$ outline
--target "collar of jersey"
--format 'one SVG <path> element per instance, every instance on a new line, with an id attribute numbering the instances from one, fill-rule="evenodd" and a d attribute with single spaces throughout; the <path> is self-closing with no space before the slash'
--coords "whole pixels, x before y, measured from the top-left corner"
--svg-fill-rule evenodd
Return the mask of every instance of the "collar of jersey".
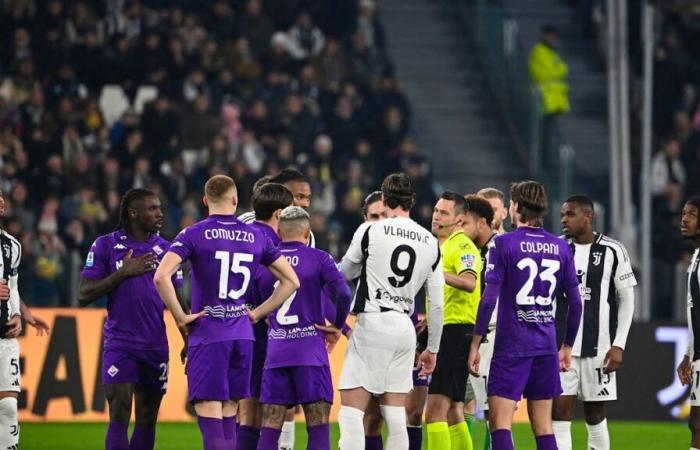
<path id="1" fill-rule="evenodd" d="M 447 238 L 446 242 L 447 241 L 449 241 L 457 235 L 461 233 L 461 234 L 465 234 L 464 233 L 463 229 L 459 229 L 455 231 Z"/>
<path id="2" fill-rule="evenodd" d="M 127 233 L 125 229 L 120 229 L 117 236 L 120 241 L 124 241 L 138 245 L 149 245 L 154 242 L 157 238 L 158 234 L 156 233 L 151 234 L 145 241 L 140 241 L 135 239 Z"/>
<path id="3" fill-rule="evenodd" d="M 279 245 L 281 246 L 292 247 L 298 247 L 307 246 L 307 245 L 301 242 L 297 241 L 281 241 Z"/>
<path id="4" fill-rule="evenodd" d="M 238 218 L 233 214 L 229 215 L 225 214 L 212 214 L 207 217 L 209 219 L 223 219 L 230 220 L 234 219 L 238 222 Z"/>

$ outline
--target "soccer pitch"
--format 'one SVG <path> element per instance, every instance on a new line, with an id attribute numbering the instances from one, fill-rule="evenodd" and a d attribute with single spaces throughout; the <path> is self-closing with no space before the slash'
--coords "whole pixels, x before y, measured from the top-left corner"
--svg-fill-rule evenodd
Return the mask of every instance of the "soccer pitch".
<path id="1" fill-rule="evenodd" d="M 21 450 L 100 450 L 104 448 L 104 436 L 107 424 L 83 423 L 45 424 L 37 423 L 22 424 L 20 446 Z M 635 422 L 614 422 L 610 424 L 611 447 L 616 450 L 660 450 L 688 448 L 690 434 L 685 423 Z M 202 449 L 198 430 L 195 424 L 165 423 L 159 424 L 156 442 L 156 450 L 187 450 Z M 519 450 L 535 450 L 535 443 L 528 424 L 516 424 L 514 430 L 515 448 Z M 586 434 L 584 422 L 575 422 L 573 428 L 573 449 L 586 449 Z M 483 449 L 484 424 L 480 422 L 475 426 L 475 450 Z M 301 450 L 306 449 L 306 434 L 303 424 L 298 423 L 296 449 Z M 337 450 L 338 429 L 335 423 L 332 427 L 332 448 Z"/>

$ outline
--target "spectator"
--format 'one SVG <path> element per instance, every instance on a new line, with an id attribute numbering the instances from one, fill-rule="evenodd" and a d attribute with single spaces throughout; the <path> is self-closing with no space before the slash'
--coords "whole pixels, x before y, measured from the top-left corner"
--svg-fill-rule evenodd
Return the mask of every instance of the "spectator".
<path id="1" fill-rule="evenodd" d="M 260 0 L 247 0 L 245 14 L 241 23 L 241 33 L 247 40 L 254 55 L 258 57 L 263 56 L 267 51 L 274 29 L 273 25 L 270 19 L 262 12 Z"/>
<path id="2" fill-rule="evenodd" d="M 652 194 L 656 196 L 667 195 L 669 190 L 676 190 L 680 193 L 683 193 L 686 179 L 685 169 L 680 159 L 681 151 L 678 141 L 674 139 L 668 139 L 663 146 L 663 150 L 659 152 L 653 157 L 651 167 L 651 188 Z"/>
<path id="3" fill-rule="evenodd" d="M 336 90 L 339 89 L 340 83 L 349 78 L 351 71 L 350 66 L 343 52 L 339 42 L 333 38 L 329 38 L 326 42 L 322 53 L 311 59 L 319 78 L 319 82 L 324 89 Z"/>
<path id="4" fill-rule="evenodd" d="M 183 117 L 181 133 L 182 131 L 183 149 L 202 150 L 208 143 L 209 138 L 219 132 L 219 124 L 217 118 L 212 116 L 209 97 L 203 93 L 199 93 L 190 107 L 185 113 Z"/>
<path id="5" fill-rule="evenodd" d="M 361 0 L 359 3 L 359 13 L 356 20 L 355 29 L 361 31 L 366 41 L 366 43 L 369 47 L 383 51 L 385 47 L 385 33 L 383 27 L 376 16 L 376 6 L 374 0 Z"/>
<path id="6" fill-rule="evenodd" d="M 292 55 L 299 60 L 305 60 L 309 58 L 320 54 L 324 46 L 325 40 L 324 36 L 321 30 L 314 25 L 311 15 L 307 12 L 302 12 L 297 18 L 295 25 L 289 31 L 289 37 L 290 43 L 293 47 Z"/>

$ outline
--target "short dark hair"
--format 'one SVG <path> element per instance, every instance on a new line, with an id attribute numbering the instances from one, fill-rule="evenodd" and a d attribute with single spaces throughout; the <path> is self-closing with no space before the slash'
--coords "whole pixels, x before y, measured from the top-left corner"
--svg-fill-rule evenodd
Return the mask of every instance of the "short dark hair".
<path id="1" fill-rule="evenodd" d="M 293 203 L 293 197 L 291 192 L 283 185 L 276 183 L 268 183 L 261 186 L 258 190 L 253 193 L 252 203 L 256 218 L 259 220 L 269 220 L 275 211 L 286 208 Z"/>
<path id="2" fill-rule="evenodd" d="M 253 184 L 252 191 L 255 196 L 255 192 L 259 190 L 262 186 L 270 182 L 270 180 L 272 177 L 272 175 L 266 175 L 256 180 L 257 181 Z"/>
<path id="3" fill-rule="evenodd" d="M 686 204 L 688 204 L 695 207 L 699 210 L 700 210 L 700 195 L 693 195 L 686 200 Z"/>
<path id="4" fill-rule="evenodd" d="M 284 184 L 291 181 L 299 181 L 308 182 L 307 178 L 298 170 L 295 168 L 290 167 L 282 170 L 276 175 L 270 178 L 267 182 L 273 183 Z"/>
<path id="5" fill-rule="evenodd" d="M 541 32 L 544 34 L 551 34 L 558 35 L 558 33 L 557 29 L 553 24 L 549 23 L 547 24 L 546 24 L 542 27 Z"/>
<path id="6" fill-rule="evenodd" d="M 445 200 L 452 201 L 455 206 L 455 214 L 464 214 L 468 211 L 468 206 L 467 202 L 463 196 L 463 195 L 453 191 L 444 191 L 440 198 Z"/>
<path id="7" fill-rule="evenodd" d="M 364 200 L 362 204 L 362 209 L 363 217 L 367 215 L 369 205 L 370 205 L 376 202 L 381 201 L 382 196 L 382 192 L 379 190 L 375 191 L 374 191 L 368 195 L 367 196 Z"/>
<path id="8" fill-rule="evenodd" d="M 585 208 L 590 209 L 591 212 L 595 212 L 594 204 L 591 198 L 585 195 L 580 194 L 576 194 L 568 197 L 565 201 L 565 203 L 574 203 Z"/>
<path id="9" fill-rule="evenodd" d="M 235 191 L 236 187 L 234 180 L 230 177 L 223 175 L 214 175 L 205 183 L 205 196 L 211 201 L 220 201 L 224 195 L 232 189 Z"/>
<path id="10" fill-rule="evenodd" d="M 405 173 L 394 173 L 387 176 L 383 181 L 381 186 L 381 190 L 384 201 L 387 206 L 392 209 L 400 207 L 406 211 L 409 211 L 415 203 L 416 196 L 413 181 L 409 175 Z"/>
<path id="11" fill-rule="evenodd" d="M 512 183 L 510 189 L 510 200 L 518 204 L 517 212 L 521 215 L 521 221 L 524 223 L 531 223 L 536 226 L 542 226 L 544 217 L 546 216 L 548 209 L 548 201 L 545 188 L 541 183 L 530 180 Z"/>
<path id="12" fill-rule="evenodd" d="M 484 218 L 488 226 L 491 228 L 494 216 L 494 211 L 491 205 L 484 196 L 476 194 L 465 195 L 465 199 L 468 205 L 468 213 L 480 218 Z"/>

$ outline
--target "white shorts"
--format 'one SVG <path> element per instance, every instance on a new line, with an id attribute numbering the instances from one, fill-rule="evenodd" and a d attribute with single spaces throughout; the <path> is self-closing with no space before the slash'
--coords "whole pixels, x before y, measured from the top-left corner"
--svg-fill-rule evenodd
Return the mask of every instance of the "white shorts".
<path id="1" fill-rule="evenodd" d="M 691 380 L 690 407 L 696 407 L 700 406 L 700 359 L 692 362 L 691 366 L 692 376 Z"/>
<path id="2" fill-rule="evenodd" d="M 20 392 L 20 385 L 19 346 L 17 339 L 0 339 L 0 392 Z"/>
<path id="3" fill-rule="evenodd" d="M 594 357 L 572 357 L 572 368 L 566 372 L 561 372 L 560 377 L 563 391 L 561 395 L 575 395 L 581 400 L 585 402 L 604 401 L 612 401 L 617 399 L 616 372 L 605 374 L 603 370 L 605 357 L 607 350 L 599 352 L 598 356 Z"/>
<path id="4" fill-rule="evenodd" d="M 378 395 L 385 393 L 409 393 L 413 387 L 412 373 L 414 364 L 416 344 L 416 335 L 414 326 L 408 315 L 394 311 L 378 313 L 359 313 L 346 353 L 339 384 L 339 390 L 345 390 L 361 387 L 373 394 Z"/>
<path id="5" fill-rule="evenodd" d="M 479 368 L 479 377 L 469 376 L 477 407 L 483 411 L 487 411 L 489 409 L 488 402 L 487 389 L 491 360 L 493 355 L 495 339 L 495 332 L 492 329 L 487 335 L 487 341 L 482 343 L 479 348 L 480 361 Z"/>

